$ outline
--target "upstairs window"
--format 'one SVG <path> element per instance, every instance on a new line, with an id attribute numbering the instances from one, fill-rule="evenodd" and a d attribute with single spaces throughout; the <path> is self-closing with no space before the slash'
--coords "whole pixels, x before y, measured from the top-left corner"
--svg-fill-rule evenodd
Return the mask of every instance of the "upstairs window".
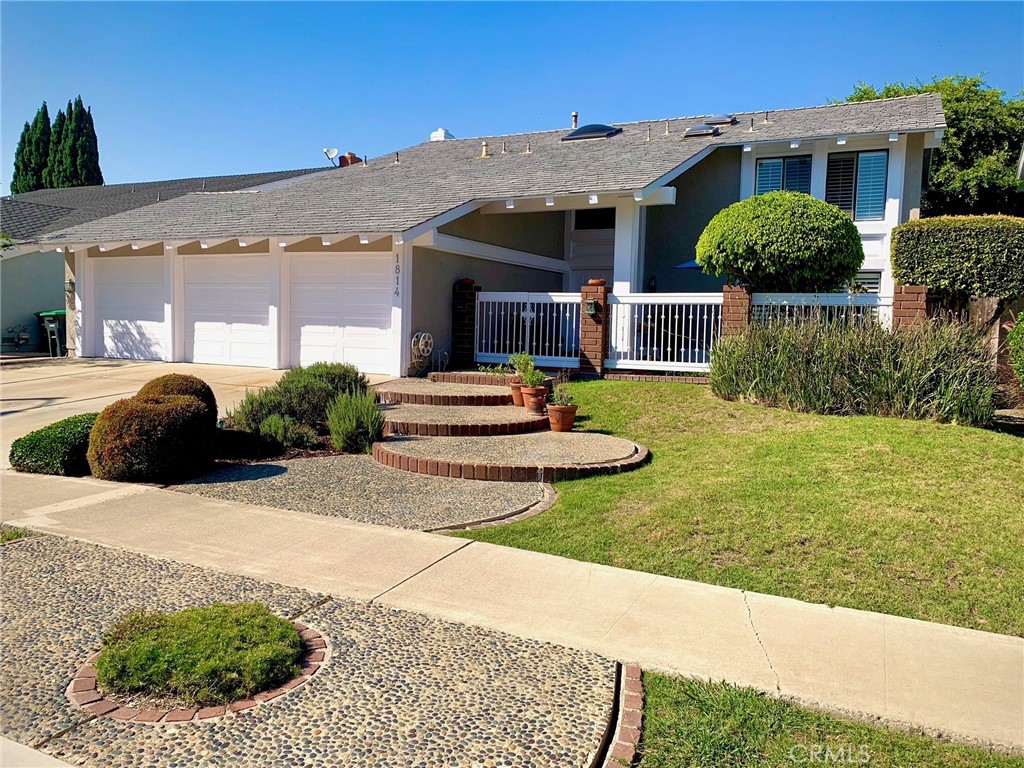
<path id="1" fill-rule="evenodd" d="M 756 187 L 756 194 L 763 194 L 768 192 L 783 190 L 794 191 L 810 194 L 811 182 L 811 155 L 798 156 L 781 158 L 766 158 L 757 160 Z"/>
<path id="2" fill-rule="evenodd" d="M 829 155 L 827 168 L 825 200 L 847 212 L 857 221 L 882 220 L 885 212 L 888 150 L 853 153 L 834 153 Z"/>

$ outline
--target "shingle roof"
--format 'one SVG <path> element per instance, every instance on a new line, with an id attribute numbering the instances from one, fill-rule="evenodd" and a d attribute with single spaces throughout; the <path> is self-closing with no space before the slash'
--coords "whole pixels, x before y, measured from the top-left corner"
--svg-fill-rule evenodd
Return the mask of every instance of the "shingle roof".
<path id="1" fill-rule="evenodd" d="M 259 186 L 324 170 L 324 168 L 310 169 L 136 183 L 40 190 L 0 198 L 0 230 L 16 239 L 30 239 L 37 235 L 53 232 L 174 198 L 198 191 L 231 191 Z"/>
<path id="2" fill-rule="evenodd" d="M 193 194 L 88 223 L 47 237 L 64 242 L 87 242 L 251 236 L 287 236 L 402 232 L 469 201 L 572 193 L 629 191 L 646 187 L 708 147 L 736 145 L 744 143 L 878 133 L 928 131 L 946 127 L 939 95 L 926 94 L 876 101 L 772 111 L 764 123 L 765 112 L 737 114 L 737 125 L 722 126 L 719 137 L 682 137 L 685 128 L 702 122 L 700 117 L 671 119 L 666 137 L 665 120 L 620 124 L 624 131 L 609 139 L 561 143 L 566 129 L 523 134 L 425 142 L 392 155 L 375 158 L 368 163 L 310 177 L 278 189 L 252 194 Z M 487 141 L 491 157 L 480 158 L 482 141 Z"/>

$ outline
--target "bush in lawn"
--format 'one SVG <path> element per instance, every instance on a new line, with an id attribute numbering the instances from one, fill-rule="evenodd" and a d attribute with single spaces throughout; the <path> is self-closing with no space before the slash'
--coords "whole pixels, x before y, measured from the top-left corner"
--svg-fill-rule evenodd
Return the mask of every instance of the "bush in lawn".
<path id="1" fill-rule="evenodd" d="M 97 419 L 91 432 L 88 459 L 93 475 L 99 479 L 166 483 L 191 478 L 208 469 L 214 450 L 216 428 L 211 420 L 208 407 L 195 397 L 180 395 L 147 398 L 137 397 L 120 400 L 107 407 Z"/>
<path id="2" fill-rule="evenodd" d="M 82 476 L 91 473 L 87 457 L 90 433 L 99 413 L 90 413 L 74 416 L 58 421 L 15 440 L 8 455 L 12 468 L 22 472 L 70 476 Z"/>
<path id="3" fill-rule="evenodd" d="M 798 322 L 775 321 L 752 324 L 741 334 L 719 340 L 712 355 L 710 377 L 713 392 L 724 399 L 743 400 L 805 412 L 842 415 L 879 415 L 983 426 L 992 420 L 996 379 L 984 332 L 969 324 L 954 321 L 922 323 L 890 333 L 873 321 L 827 322 L 814 318 Z"/>
<path id="4" fill-rule="evenodd" d="M 728 206 L 711 220 L 699 239 L 696 248 L 696 260 L 706 273 L 727 276 L 731 281 L 749 285 L 759 291 L 828 291 L 850 284 L 863 263 L 864 254 L 860 235 L 851 217 L 837 207 L 799 192 L 778 191 L 752 197 Z"/>
<path id="5" fill-rule="evenodd" d="M 274 414 L 264 419 L 259 428 L 259 434 L 264 437 L 275 441 L 286 448 L 306 449 L 314 447 L 317 442 L 317 433 L 309 427 L 296 421 L 293 417 Z"/>
<path id="6" fill-rule="evenodd" d="M 1005 302 L 1024 297 L 1024 218 L 1005 216 L 944 216 L 910 221 L 893 228 L 891 250 L 893 273 L 897 281 L 906 284 L 927 285 L 932 293 L 948 298 L 993 297 Z"/>
<path id="7" fill-rule="evenodd" d="M 171 373 L 158 377 L 148 382 L 138 391 L 137 396 L 145 398 L 172 395 L 186 395 L 195 397 L 206 405 L 215 423 L 217 419 L 218 409 L 216 398 L 210 386 L 200 378 L 189 375 Z"/>
<path id="8" fill-rule="evenodd" d="M 1006 337 L 1006 341 L 1009 351 L 1010 364 L 1020 381 L 1022 386 L 1024 386 L 1024 311 L 1017 316 L 1014 326 Z"/>
<path id="9" fill-rule="evenodd" d="M 353 393 L 343 392 L 333 401 L 327 412 L 327 422 L 333 444 L 336 450 L 348 453 L 370 453 L 373 443 L 382 439 L 384 427 L 384 417 L 377 405 L 375 396 L 371 393 Z"/>
<path id="10" fill-rule="evenodd" d="M 171 697 L 191 706 L 206 706 L 230 703 L 279 686 L 299 675 L 303 653 L 302 642 L 297 630 L 287 621 L 275 615 L 264 604 L 218 604 L 171 613 L 141 612 L 130 614 L 112 627 L 103 638 L 101 653 L 95 664 L 102 689 L 121 694 L 139 694 L 149 697 Z"/>

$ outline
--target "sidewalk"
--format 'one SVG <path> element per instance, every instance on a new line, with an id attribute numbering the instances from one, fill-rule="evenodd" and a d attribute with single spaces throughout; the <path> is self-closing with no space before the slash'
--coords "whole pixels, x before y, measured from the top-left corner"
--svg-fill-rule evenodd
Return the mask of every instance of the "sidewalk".
<path id="1" fill-rule="evenodd" d="M 22 475 L 2 471 L 2 520 L 39 530 L 303 588 L 357 598 L 589 650 L 651 669 L 723 680 L 790 697 L 810 706 L 1024 750 L 1024 639 L 762 595 L 441 536 L 215 500 L 147 487 L 74 479 Z"/>

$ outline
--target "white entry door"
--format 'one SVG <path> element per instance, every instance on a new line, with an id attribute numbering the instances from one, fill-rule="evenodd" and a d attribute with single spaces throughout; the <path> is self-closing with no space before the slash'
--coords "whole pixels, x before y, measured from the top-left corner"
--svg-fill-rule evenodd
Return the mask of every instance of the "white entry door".
<path id="1" fill-rule="evenodd" d="M 390 253 L 370 254 L 324 254 L 294 255 L 290 262 L 290 345 L 292 365 L 306 365 L 316 362 L 341 362 L 353 364 L 365 373 L 388 373 L 395 368 L 391 327 L 392 293 L 394 283 Z"/>
<path id="2" fill-rule="evenodd" d="M 269 277 L 270 263 L 267 256 L 189 256 L 184 259 L 185 338 L 185 359 L 190 362 L 268 367 L 276 367 L 276 350 L 272 350 L 269 319 L 270 299 Z"/>
<path id="3" fill-rule="evenodd" d="M 168 359 L 165 353 L 169 346 L 169 335 L 165 317 L 164 258 L 158 257 L 95 257 L 93 270 L 95 290 L 96 345 L 94 354 L 104 357 L 130 359 L 155 360 Z"/>

